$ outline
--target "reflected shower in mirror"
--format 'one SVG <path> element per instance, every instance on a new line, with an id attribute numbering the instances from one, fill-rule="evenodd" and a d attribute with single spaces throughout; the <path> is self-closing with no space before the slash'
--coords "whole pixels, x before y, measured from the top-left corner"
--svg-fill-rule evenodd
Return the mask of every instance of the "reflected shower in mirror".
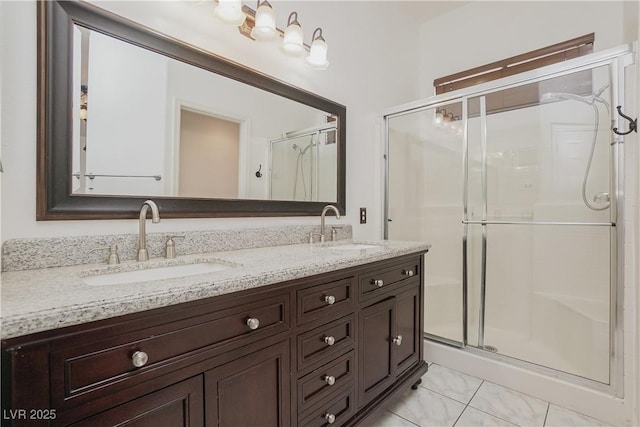
<path id="1" fill-rule="evenodd" d="M 73 194 L 95 195 L 156 196 L 202 198 L 276 200 L 336 202 L 337 198 L 337 124 L 335 115 L 234 80 L 221 77 L 203 69 L 139 47 L 75 24 L 73 30 L 74 45 L 73 66 L 74 113 L 72 167 L 74 179 L 72 186 Z M 262 178 L 254 174 L 261 164 L 266 166 Z"/>

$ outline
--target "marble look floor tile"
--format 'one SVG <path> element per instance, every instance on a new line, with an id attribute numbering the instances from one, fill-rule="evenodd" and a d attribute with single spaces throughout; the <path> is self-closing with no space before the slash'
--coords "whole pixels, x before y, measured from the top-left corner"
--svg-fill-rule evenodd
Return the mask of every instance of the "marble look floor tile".
<path id="1" fill-rule="evenodd" d="M 493 416 L 471 407 L 467 407 L 462 414 L 456 423 L 454 427 L 492 427 L 513 426 L 515 425 L 502 419 Z"/>
<path id="2" fill-rule="evenodd" d="M 465 405 L 459 402 L 424 388 L 420 387 L 416 390 L 411 390 L 403 396 L 401 400 L 394 405 L 388 408 L 392 412 L 422 427 L 436 426 L 440 427 L 447 426 L 452 426 L 464 409 Z"/>
<path id="3" fill-rule="evenodd" d="M 408 421 L 401 417 L 388 411 L 384 411 L 378 418 L 373 421 L 369 421 L 365 423 L 362 427 L 416 427 L 417 425 Z"/>
<path id="4" fill-rule="evenodd" d="M 482 383 L 482 380 L 448 368 L 433 363 L 429 368 L 428 372 L 422 377 L 422 382 L 421 386 L 466 404 L 469 402 Z"/>
<path id="5" fill-rule="evenodd" d="M 551 404 L 548 413 L 545 426 L 550 427 L 572 427 L 609 426 L 606 423 L 579 413 Z"/>
<path id="6" fill-rule="evenodd" d="M 485 381 L 481 386 L 469 404 L 471 406 L 482 411 L 513 423 L 517 425 L 530 427 L 537 426 L 543 426 L 547 409 L 548 403 L 544 401 L 525 394 L 490 383 Z"/>

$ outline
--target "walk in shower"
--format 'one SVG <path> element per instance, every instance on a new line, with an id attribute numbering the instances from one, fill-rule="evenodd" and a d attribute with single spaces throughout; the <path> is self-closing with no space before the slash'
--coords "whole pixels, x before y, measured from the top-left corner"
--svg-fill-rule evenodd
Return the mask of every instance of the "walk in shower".
<path id="1" fill-rule="evenodd" d="M 275 200 L 320 201 L 335 199 L 335 189 L 337 185 L 337 156 L 336 131 L 335 121 L 325 126 L 302 130 L 293 132 L 289 132 L 282 137 L 270 141 L 270 160 L 269 187 L 270 199 Z"/>
<path id="2" fill-rule="evenodd" d="M 386 116 L 386 181 L 385 238 L 427 241 L 433 245 L 425 259 L 425 337 L 471 352 L 614 394 L 618 393 L 622 352 L 621 291 L 622 287 L 623 211 L 622 139 L 610 130 L 617 125 L 617 105 L 623 104 L 624 64 L 630 56 L 628 47 L 584 57 L 392 109 Z"/>

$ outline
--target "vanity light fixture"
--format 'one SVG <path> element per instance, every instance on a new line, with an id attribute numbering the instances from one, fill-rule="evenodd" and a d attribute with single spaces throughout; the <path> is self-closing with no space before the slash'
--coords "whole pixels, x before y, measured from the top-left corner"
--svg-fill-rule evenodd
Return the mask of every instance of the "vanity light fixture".
<path id="1" fill-rule="evenodd" d="M 444 119 L 444 115 L 446 112 L 446 110 L 437 108 L 435 114 L 434 118 L 434 122 L 436 125 L 440 125 L 443 123 Z"/>
<path id="2" fill-rule="evenodd" d="M 297 19 L 299 15 L 294 11 L 289 16 L 286 28 L 284 34 L 282 48 L 285 53 L 292 56 L 299 56 L 305 53 L 303 30 Z"/>
<path id="3" fill-rule="evenodd" d="M 275 14 L 271 5 L 267 0 L 258 0 L 258 6 L 255 15 L 255 23 L 251 33 L 252 37 L 257 40 L 271 40 L 277 37 L 278 33 L 275 22 Z"/>
<path id="4" fill-rule="evenodd" d="M 320 70 L 324 70 L 328 68 L 329 64 L 327 60 L 327 53 L 328 47 L 325 40 L 322 35 L 322 28 L 317 28 L 314 32 L 312 38 L 312 43 L 310 49 L 309 55 L 307 58 L 307 62 L 312 68 Z"/>
<path id="5" fill-rule="evenodd" d="M 214 12 L 216 16 L 226 23 L 234 25 L 242 25 L 246 19 L 246 15 L 242 10 L 241 0 L 218 0 L 218 4 Z"/>
<path id="6" fill-rule="evenodd" d="M 285 32 L 275 26 L 276 20 L 274 11 L 268 0 L 258 0 L 256 11 L 246 5 L 241 5 L 241 12 L 246 16 L 242 24 L 237 24 L 241 34 L 252 40 L 271 40 L 279 36 L 283 38 L 281 49 L 284 53 L 290 56 L 306 56 L 306 63 L 315 70 L 326 70 L 329 65 L 327 58 L 328 46 L 322 34 L 322 29 L 318 28 L 314 31 L 311 46 L 304 43 L 304 37 L 302 28 L 298 20 L 298 12 L 292 12 L 289 16 Z M 218 7 L 227 2 L 231 4 L 232 0 L 217 0 Z M 237 25 L 233 22 L 226 21 L 232 24 Z"/>

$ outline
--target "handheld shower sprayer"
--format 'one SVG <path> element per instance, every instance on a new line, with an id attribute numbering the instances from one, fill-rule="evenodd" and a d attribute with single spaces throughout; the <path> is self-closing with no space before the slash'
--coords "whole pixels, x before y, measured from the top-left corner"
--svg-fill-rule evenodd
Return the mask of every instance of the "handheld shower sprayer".
<path id="1" fill-rule="evenodd" d="M 610 111 L 608 102 L 601 97 L 610 84 L 606 84 L 589 96 L 583 96 L 570 93 L 554 92 L 543 93 L 540 97 L 540 102 L 545 103 L 563 100 L 574 100 L 592 106 L 594 110 L 594 126 L 592 144 L 582 184 L 582 196 L 584 204 L 590 209 L 596 211 L 602 211 L 610 208 L 610 195 L 607 193 L 598 193 L 593 199 L 594 202 L 602 204 L 599 206 L 595 206 L 589 201 L 586 195 L 586 187 L 590 172 L 596 145 L 599 128 L 599 111 L 596 103 L 604 104 L 610 116 Z"/>

